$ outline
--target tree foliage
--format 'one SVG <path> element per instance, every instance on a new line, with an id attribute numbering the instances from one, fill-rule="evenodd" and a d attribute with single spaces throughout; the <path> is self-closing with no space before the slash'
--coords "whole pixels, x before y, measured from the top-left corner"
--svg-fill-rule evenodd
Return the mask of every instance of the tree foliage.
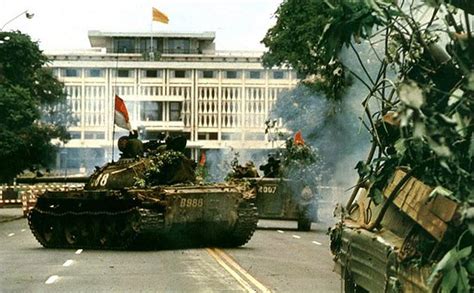
<path id="1" fill-rule="evenodd" d="M 368 36 L 371 32 L 373 25 L 383 23 L 372 11 L 365 1 L 333 1 L 313 0 L 303 1 L 287 0 L 276 10 L 277 24 L 269 30 L 262 42 L 268 49 L 263 58 L 264 66 L 275 66 L 290 65 L 301 74 L 308 77 L 304 82 L 325 93 L 328 98 L 338 100 L 343 96 L 345 88 L 351 84 L 351 77 L 348 73 L 347 67 L 342 64 L 338 55 L 343 46 L 350 43 L 352 36 L 359 38 Z"/>
<path id="2" fill-rule="evenodd" d="M 59 139 L 64 141 L 69 137 L 66 131 L 67 121 L 72 121 L 65 110 L 66 97 L 63 91 L 63 84 L 54 78 L 50 70 L 45 67 L 48 60 L 39 48 L 37 43 L 32 41 L 29 36 L 18 32 L 0 32 L 0 167 L 0 182 L 7 182 L 27 168 L 34 169 L 40 166 L 46 167 L 50 165 L 55 158 L 56 146 L 51 143 L 51 139 Z"/>
<path id="3" fill-rule="evenodd" d="M 269 49 L 263 59 L 268 66 L 288 64 L 303 73 L 314 75 L 313 83 L 316 90 L 324 92 L 329 99 L 340 98 L 348 85 L 346 76 L 350 75 L 362 82 L 366 89 L 362 104 L 365 117 L 362 121 L 372 137 L 372 150 L 366 161 L 357 163 L 357 167 L 362 183 L 368 186 L 370 196 L 379 202 L 382 189 L 398 166 L 411 170 L 411 174 L 429 185 L 449 190 L 455 200 L 459 201 L 463 209 L 472 210 L 474 203 L 474 178 L 473 174 L 474 150 L 473 132 L 474 72 L 474 40 L 472 24 L 473 0 L 410 0 L 406 1 L 384 0 L 312 0 L 304 1 L 288 0 L 283 2 L 276 13 L 278 19 L 276 25 L 269 30 L 263 42 Z M 456 284 L 468 270 L 464 261 L 457 271 L 445 276 L 441 285 L 446 288 L 469 288 L 469 284 Z M 365 44 L 369 44 L 373 58 L 367 61 L 361 57 L 359 49 Z M 360 70 L 356 71 L 342 55 L 343 51 L 350 51 Z M 367 69 L 369 61 L 376 62 L 379 68 L 374 75 Z M 472 259 L 471 244 L 457 246 L 457 251 L 468 251 Z M 332 64 L 338 64 L 342 71 L 324 71 Z M 465 229 L 470 224 L 466 223 L 459 230 Z"/>

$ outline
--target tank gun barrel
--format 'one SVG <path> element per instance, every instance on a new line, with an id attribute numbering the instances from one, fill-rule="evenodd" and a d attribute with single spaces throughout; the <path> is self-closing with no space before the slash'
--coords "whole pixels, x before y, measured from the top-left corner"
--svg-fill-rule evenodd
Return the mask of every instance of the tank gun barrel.
<path id="1" fill-rule="evenodd" d="M 68 177 L 62 177 L 58 176 L 56 177 L 30 177 L 16 178 L 16 183 L 21 184 L 27 184 L 46 183 L 87 183 L 89 179 L 89 177 L 88 176 Z"/>

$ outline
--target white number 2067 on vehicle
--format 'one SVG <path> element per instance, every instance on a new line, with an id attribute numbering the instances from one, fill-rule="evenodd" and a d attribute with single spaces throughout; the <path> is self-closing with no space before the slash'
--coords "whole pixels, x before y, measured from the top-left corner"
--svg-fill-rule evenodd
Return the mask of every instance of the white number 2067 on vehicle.
<path id="1" fill-rule="evenodd" d="M 277 186 L 259 186 L 258 191 L 260 193 L 268 193 L 272 194 L 276 192 L 277 188 Z"/>

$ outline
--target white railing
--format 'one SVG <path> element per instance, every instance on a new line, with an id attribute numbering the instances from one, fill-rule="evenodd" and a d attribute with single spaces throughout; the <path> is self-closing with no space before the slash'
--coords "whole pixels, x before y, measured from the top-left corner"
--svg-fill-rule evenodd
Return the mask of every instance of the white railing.
<path id="1" fill-rule="evenodd" d="M 264 51 L 238 51 L 216 50 L 214 54 L 215 56 L 224 57 L 255 57 L 257 58 L 262 56 L 263 52 Z"/>

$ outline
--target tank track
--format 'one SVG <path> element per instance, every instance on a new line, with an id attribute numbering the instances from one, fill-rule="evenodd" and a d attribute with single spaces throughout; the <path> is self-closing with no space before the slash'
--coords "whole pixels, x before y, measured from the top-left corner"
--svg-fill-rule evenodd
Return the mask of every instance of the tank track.
<path id="1" fill-rule="evenodd" d="M 159 235 L 164 232 L 165 237 L 170 227 L 166 227 L 164 213 L 159 211 L 136 207 L 119 211 L 68 211 L 62 212 L 46 209 L 42 209 L 36 206 L 28 213 L 28 221 L 30 229 L 39 243 L 45 248 L 88 249 L 102 249 L 123 250 L 131 248 L 139 236 L 150 235 Z M 253 201 L 245 200 L 239 204 L 237 210 L 238 218 L 232 229 L 208 244 L 224 247 L 236 247 L 244 245 L 249 241 L 257 227 L 258 217 L 257 209 Z M 154 236 L 154 241 L 158 240 Z"/>
<path id="2" fill-rule="evenodd" d="M 43 247 L 50 248 L 76 248 L 121 250 L 129 248 L 134 242 L 140 233 L 145 232 L 151 228 L 157 229 L 159 223 L 164 223 L 163 214 L 158 214 L 148 213 L 136 207 L 126 210 L 116 212 L 102 211 L 89 212 L 91 211 L 75 212 L 71 211 L 60 213 L 40 209 L 36 207 L 28 213 L 28 222 L 31 230 L 36 239 Z"/>
<path id="3" fill-rule="evenodd" d="M 241 203 L 238 208 L 238 219 L 233 230 L 228 237 L 222 244 L 223 247 L 238 247 L 243 245 L 247 243 L 251 238 L 257 227 L 258 217 L 258 213 L 254 201 L 246 200 Z"/>

